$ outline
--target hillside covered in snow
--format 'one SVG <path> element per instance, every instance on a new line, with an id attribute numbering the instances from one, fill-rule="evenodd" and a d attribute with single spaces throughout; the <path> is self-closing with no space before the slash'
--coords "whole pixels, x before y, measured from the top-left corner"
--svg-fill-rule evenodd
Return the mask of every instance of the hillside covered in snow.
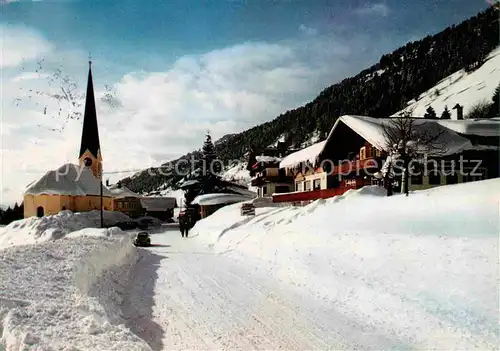
<path id="1" fill-rule="evenodd" d="M 337 119 L 346 114 L 376 117 L 387 117 L 409 107 L 415 107 L 414 116 L 422 115 L 426 108 L 431 104 L 439 117 L 446 104 L 450 110 L 457 103 L 463 106 L 466 115 L 473 105 L 483 101 L 492 105 L 493 92 L 500 82 L 495 65 L 498 65 L 498 39 L 499 35 L 498 14 L 491 6 L 490 8 L 463 22 L 445 29 L 441 32 L 407 44 L 391 53 L 382 56 L 379 62 L 364 70 L 354 77 L 348 78 L 325 89 L 312 101 L 304 106 L 285 112 L 271 121 L 254 127 L 241 133 L 226 136 L 216 143 L 216 150 L 219 158 L 229 167 L 237 160 L 242 160 L 244 154 L 252 147 L 257 151 L 282 139 L 291 147 L 300 147 L 313 138 L 323 140 Z M 182 177 L 174 173 L 157 170 L 153 173 L 144 171 L 122 180 L 125 185 L 136 192 L 147 193 L 161 189 L 174 187 Z M 200 156 L 200 151 L 195 151 L 162 166 L 162 170 L 183 160 L 189 161 Z"/>

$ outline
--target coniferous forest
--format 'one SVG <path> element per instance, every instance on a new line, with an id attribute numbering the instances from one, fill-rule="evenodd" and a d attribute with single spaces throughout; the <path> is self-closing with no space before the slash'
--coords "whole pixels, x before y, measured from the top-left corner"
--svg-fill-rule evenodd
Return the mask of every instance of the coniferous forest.
<path id="1" fill-rule="evenodd" d="M 471 72 L 481 65 L 489 53 L 499 45 L 499 14 L 494 8 L 490 8 L 459 24 L 447 28 L 441 32 L 414 42 L 410 42 L 391 53 L 383 55 L 378 63 L 354 76 L 326 88 L 312 101 L 304 106 L 285 112 L 269 122 L 262 124 L 240 133 L 226 136 L 215 143 L 216 154 L 219 159 L 225 162 L 241 158 L 250 149 L 259 150 L 275 142 L 280 136 L 285 135 L 286 146 L 297 147 L 309 138 L 317 130 L 323 140 L 338 117 L 347 114 L 365 115 L 375 117 L 387 117 L 404 108 L 409 100 L 418 98 L 420 94 L 431 88 L 444 78 L 461 69 Z M 128 178 L 122 179 L 122 183 L 134 191 L 143 193 L 153 191 L 164 185 L 172 186 L 183 177 L 168 169 L 179 160 L 174 160 L 169 164 L 165 164 L 162 168 L 145 171 Z M 195 151 L 179 159 L 200 158 L 200 151 Z M 486 107 L 493 113 L 496 106 L 492 105 Z M 440 117 L 444 111 L 435 111 Z M 492 101 L 498 101 L 498 97 L 492 97 Z M 383 69 L 381 75 L 375 72 Z M 204 141 L 200 140 L 200 148 Z M 369 74 L 372 79 L 366 79 Z"/>

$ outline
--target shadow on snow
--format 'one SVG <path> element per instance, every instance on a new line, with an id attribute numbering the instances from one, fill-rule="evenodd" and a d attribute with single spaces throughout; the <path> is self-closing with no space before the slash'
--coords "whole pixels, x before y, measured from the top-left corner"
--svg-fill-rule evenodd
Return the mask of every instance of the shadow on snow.
<path id="1" fill-rule="evenodd" d="M 133 272 L 128 294 L 124 299 L 123 312 L 126 322 L 126 326 L 139 337 L 148 343 L 153 350 L 157 351 L 163 349 L 163 345 L 162 340 L 165 333 L 161 326 L 153 321 L 154 291 L 156 281 L 158 277 L 157 269 L 159 268 L 161 260 L 167 257 L 158 255 L 148 250 L 140 249 L 140 257 Z"/>

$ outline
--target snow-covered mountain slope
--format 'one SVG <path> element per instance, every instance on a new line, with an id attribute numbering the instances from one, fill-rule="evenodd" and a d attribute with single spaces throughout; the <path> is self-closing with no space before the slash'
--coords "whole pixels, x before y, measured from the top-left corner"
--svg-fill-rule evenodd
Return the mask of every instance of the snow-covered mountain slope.
<path id="1" fill-rule="evenodd" d="M 248 163 L 242 161 L 232 166 L 225 170 L 221 176 L 222 179 L 228 181 L 233 182 L 240 185 L 246 186 L 250 185 L 251 178 L 249 172 L 246 168 Z"/>
<path id="2" fill-rule="evenodd" d="M 470 73 L 466 73 L 465 70 L 461 70 L 449 76 L 441 81 L 435 86 L 419 96 L 418 101 L 412 100 L 408 102 L 407 108 L 392 115 L 396 116 L 403 111 L 413 111 L 413 116 L 423 116 L 429 106 L 433 107 L 439 118 L 446 105 L 452 114 L 452 119 L 456 119 L 456 112 L 451 110 L 457 103 L 463 106 L 463 112 L 465 117 L 474 105 L 485 100 L 490 105 L 495 89 L 500 83 L 500 47 L 491 52 L 482 66 Z"/>

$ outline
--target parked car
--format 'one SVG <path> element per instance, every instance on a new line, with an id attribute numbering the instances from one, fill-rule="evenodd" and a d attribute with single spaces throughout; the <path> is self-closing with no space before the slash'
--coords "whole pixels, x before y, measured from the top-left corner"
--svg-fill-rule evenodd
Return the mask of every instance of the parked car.
<path id="1" fill-rule="evenodd" d="M 136 246 L 146 247 L 151 246 L 151 241 L 150 237 L 148 233 L 143 231 L 138 233 L 133 243 Z"/>

